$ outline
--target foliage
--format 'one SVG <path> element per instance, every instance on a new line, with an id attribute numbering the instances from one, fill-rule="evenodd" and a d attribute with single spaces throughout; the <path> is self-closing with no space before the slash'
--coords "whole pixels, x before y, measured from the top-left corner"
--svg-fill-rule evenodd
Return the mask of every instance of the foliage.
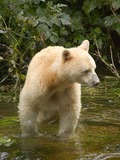
<path id="1" fill-rule="evenodd" d="M 14 84 L 14 89 L 15 91 L 20 88 L 22 83 L 25 79 L 25 76 L 28 64 L 30 60 L 36 52 L 49 45 L 63 45 L 66 47 L 76 46 L 81 43 L 83 39 L 89 39 L 91 43 L 91 50 L 92 52 L 97 49 L 99 49 L 102 57 L 104 59 L 110 64 L 112 63 L 110 57 L 109 51 L 111 46 L 113 53 L 113 57 L 115 64 L 119 66 L 120 62 L 120 50 L 119 46 L 120 36 L 120 16 L 119 12 L 120 8 L 120 0 L 107 0 L 109 1 L 103 0 L 99 1 L 95 0 L 88 0 L 80 1 L 74 0 L 70 1 L 54 0 L 49 1 L 47 0 L 1 0 L 0 3 L 0 73 L 0 84 Z"/>
<path id="2" fill-rule="evenodd" d="M 99 59 L 111 72 L 114 75 L 119 79 L 120 79 L 120 71 L 118 67 L 120 64 L 120 48 L 118 42 L 120 39 L 120 16 L 119 12 L 120 6 L 120 2 L 119 0 L 115 1 L 111 0 L 107 1 L 103 0 L 101 1 L 93 0 L 88 2 L 88 0 L 85 0 L 83 4 L 83 9 L 86 15 L 88 15 L 89 19 L 87 20 L 89 21 L 91 15 L 92 19 L 90 21 L 89 25 L 93 24 L 92 25 L 90 28 L 89 37 L 93 43 L 96 49 L 95 54 Z"/>
<path id="3" fill-rule="evenodd" d="M 69 15 L 64 12 L 63 8 L 67 7 L 66 5 L 62 4 L 58 4 L 54 5 L 52 1 L 48 2 L 42 1 L 41 0 L 37 1 L 32 1 L 27 0 L 23 1 L 14 0 L 10 1 L 8 0 L 4 0 L 6 1 L 1 1 L 0 7 L 1 13 L 0 19 L 1 19 L 0 27 L 1 39 L 0 37 L 1 42 L 3 48 L 0 58 L 1 62 L 1 71 L 3 71 L 1 75 L 1 83 L 5 81 L 6 79 L 15 83 L 15 89 L 21 84 L 21 80 L 23 80 L 24 82 L 25 77 L 24 72 L 25 74 L 28 62 L 33 55 L 39 50 L 47 45 L 52 44 L 54 44 L 65 43 L 65 39 L 58 37 L 62 36 L 62 37 L 67 35 L 68 33 L 66 29 L 65 31 L 66 26 L 72 25 L 71 24 Z M 3 50 L 4 50 L 6 51 L 4 53 Z M 8 70 L 5 69 L 7 68 Z"/>
<path id="4" fill-rule="evenodd" d="M 19 120 L 18 117 L 6 117 L 0 120 L 0 126 L 8 126 L 10 125 L 15 126 L 18 122 L 19 124 Z"/>
<path id="5" fill-rule="evenodd" d="M 0 136 L 0 147 L 1 145 L 3 146 L 10 147 L 14 142 L 15 144 L 15 140 L 13 140 L 10 138 L 5 136 L 5 137 Z"/>

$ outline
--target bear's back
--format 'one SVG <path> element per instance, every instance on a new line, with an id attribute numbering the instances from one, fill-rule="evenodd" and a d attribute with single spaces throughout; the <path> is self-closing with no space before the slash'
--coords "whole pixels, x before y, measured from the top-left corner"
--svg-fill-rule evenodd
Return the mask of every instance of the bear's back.
<path id="1" fill-rule="evenodd" d="M 42 68 L 40 67 L 45 67 L 46 69 L 52 65 L 58 58 L 59 60 L 64 49 L 64 47 L 58 46 L 50 46 L 48 47 L 44 49 L 43 49 L 35 55 L 32 59 L 30 63 L 29 68 L 33 69 L 34 67 L 34 69 L 39 67 Z"/>

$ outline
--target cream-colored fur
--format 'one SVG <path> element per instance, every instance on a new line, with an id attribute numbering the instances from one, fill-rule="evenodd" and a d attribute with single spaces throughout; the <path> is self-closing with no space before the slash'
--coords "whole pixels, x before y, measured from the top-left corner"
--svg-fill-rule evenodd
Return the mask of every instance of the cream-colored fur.
<path id="1" fill-rule="evenodd" d="M 85 83 L 90 86 L 95 86 L 99 83 L 99 79 L 95 72 L 96 65 L 93 59 L 88 52 L 89 48 L 89 41 L 85 40 L 80 46 L 72 48 L 66 49 L 63 47 L 55 46 L 53 47 L 51 46 L 44 49 L 40 52 L 35 55 L 31 61 L 28 70 L 25 83 L 20 95 L 19 105 L 18 106 L 20 119 L 22 132 L 22 136 L 26 136 L 30 135 L 35 134 L 39 135 L 37 124 L 38 120 L 40 124 L 44 120 L 49 118 L 53 113 L 58 112 L 60 117 L 59 128 L 58 135 L 63 137 L 71 135 L 75 130 L 78 121 L 81 108 L 81 83 Z"/>

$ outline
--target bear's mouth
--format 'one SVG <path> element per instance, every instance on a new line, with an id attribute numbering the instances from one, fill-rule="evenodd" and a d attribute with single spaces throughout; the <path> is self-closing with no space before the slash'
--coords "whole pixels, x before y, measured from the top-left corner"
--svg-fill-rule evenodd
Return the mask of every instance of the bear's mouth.
<path id="1" fill-rule="evenodd" d="M 99 82 L 93 83 L 93 87 L 95 88 L 100 84 L 100 80 Z"/>

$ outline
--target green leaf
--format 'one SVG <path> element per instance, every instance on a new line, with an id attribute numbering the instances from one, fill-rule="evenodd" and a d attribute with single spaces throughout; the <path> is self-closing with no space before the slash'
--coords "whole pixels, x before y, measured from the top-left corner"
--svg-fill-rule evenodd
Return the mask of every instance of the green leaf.
<path id="1" fill-rule="evenodd" d="M 60 19 L 62 24 L 65 25 L 71 25 L 71 20 L 69 15 L 67 14 L 63 14 Z"/>
<path id="2" fill-rule="evenodd" d="M 0 30 L 0 33 L 3 34 L 7 32 L 8 31 L 2 30 Z"/>
<path id="3" fill-rule="evenodd" d="M 48 15 L 47 8 L 41 7 L 43 6 L 38 6 L 36 10 L 36 16 L 40 17 L 38 18 L 43 17 L 47 17 Z"/>
<path id="4" fill-rule="evenodd" d="M 3 57 L 0 56 L 0 60 L 3 60 Z"/>
<path id="5" fill-rule="evenodd" d="M 39 22 L 44 23 L 46 22 L 46 17 L 42 16 L 38 19 Z"/>
<path id="6" fill-rule="evenodd" d="M 102 32 L 100 28 L 98 27 L 94 29 L 94 31 L 95 33 L 100 35 Z"/>
<path id="7" fill-rule="evenodd" d="M 28 21 L 29 24 L 33 26 L 37 26 L 38 22 L 38 20 L 33 16 L 31 16 Z"/>
<path id="8" fill-rule="evenodd" d="M 10 61 L 13 66 L 13 68 L 16 68 L 16 62 L 13 60 Z"/>
<path id="9" fill-rule="evenodd" d="M 32 2 L 36 3 L 34 4 L 39 4 L 41 2 L 45 2 L 45 0 L 36 0 Z"/>
<path id="10" fill-rule="evenodd" d="M 116 10 L 120 8 L 120 0 L 114 0 L 112 3 L 112 8 L 113 6 L 114 10 Z"/>
<path id="11" fill-rule="evenodd" d="M 64 25 L 70 25 L 71 23 L 65 19 L 61 18 L 61 23 Z"/>
<path id="12" fill-rule="evenodd" d="M 0 137 L 0 145 L 5 144 L 7 141 L 7 139 L 3 137 Z"/>
<path id="13" fill-rule="evenodd" d="M 38 21 L 43 24 L 47 24 L 47 26 L 52 27 L 53 25 L 51 21 L 51 20 L 44 16 L 43 16 L 39 18 Z"/>
<path id="14" fill-rule="evenodd" d="M 54 32 L 52 32 L 52 35 L 50 37 L 51 42 L 53 42 L 55 44 L 59 39 L 58 34 Z"/>
<path id="15" fill-rule="evenodd" d="M 92 11 L 96 8 L 97 8 L 99 3 L 98 2 L 97 0 L 85 0 L 83 4 L 83 5 L 82 9 L 86 12 L 85 13 L 89 14 L 88 13 Z"/>
<path id="16" fill-rule="evenodd" d="M 17 141 L 13 139 L 13 141 L 11 138 L 7 137 L 0 137 L 0 145 L 7 146 L 5 147 L 10 147 L 12 144 L 16 142 Z"/>
<path id="17" fill-rule="evenodd" d="M 65 4 L 57 4 L 58 9 L 59 8 L 66 7 L 68 6 Z"/>
<path id="18" fill-rule="evenodd" d="M 50 36 L 51 34 L 51 33 L 47 25 L 45 24 L 39 24 L 37 27 L 37 29 L 40 35 L 44 35 L 47 40 Z"/>
<path id="19" fill-rule="evenodd" d="M 117 18 L 113 15 L 105 17 L 105 22 L 104 22 L 106 27 L 114 25 L 116 23 L 118 23 L 118 20 L 120 17 L 120 15 L 117 15 L 118 19 Z"/>
<path id="20" fill-rule="evenodd" d="M 77 11 L 72 15 L 71 20 L 72 25 L 70 26 L 72 31 L 74 31 L 75 29 L 75 31 L 83 29 L 82 16 L 80 11 Z"/>
<path id="21" fill-rule="evenodd" d="M 86 38 L 81 34 L 76 34 L 74 37 L 74 42 L 79 44 L 83 43 L 81 42 Z"/>
<path id="22" fill-rule="evenodd" d="M 20 79 L 24 81 L 26 77 L 24 74 L 21 74 L 19 75 Z"/>
<path id="23" fill-rule="evenodd" d="M 97 44 L 99 49 L 101 49 L 103 44 L 102 39 L 97 39 Z"/>
<path id="24" fill-rule="evenodd" d="M 61 35 L 67 36 L 69 34 L 67 30 L 65 28 L 61 28 L 60 32 L 60 36 Z"/>
<path id="25" fill-rule="evenodd" d="M 51 18 L 51 22 L 56 25 L 60 27 L 61 26 L 61 22 L 59 18 L 56 16 L 51 16 L 53 17 L 49 17 Z"/>
<path id="26" fill-rule="evenodd" d="M 119 23 L 114 25 L 114 29 L 116 30 L 119 35 L 120 35 L 120 24 Z"/>

